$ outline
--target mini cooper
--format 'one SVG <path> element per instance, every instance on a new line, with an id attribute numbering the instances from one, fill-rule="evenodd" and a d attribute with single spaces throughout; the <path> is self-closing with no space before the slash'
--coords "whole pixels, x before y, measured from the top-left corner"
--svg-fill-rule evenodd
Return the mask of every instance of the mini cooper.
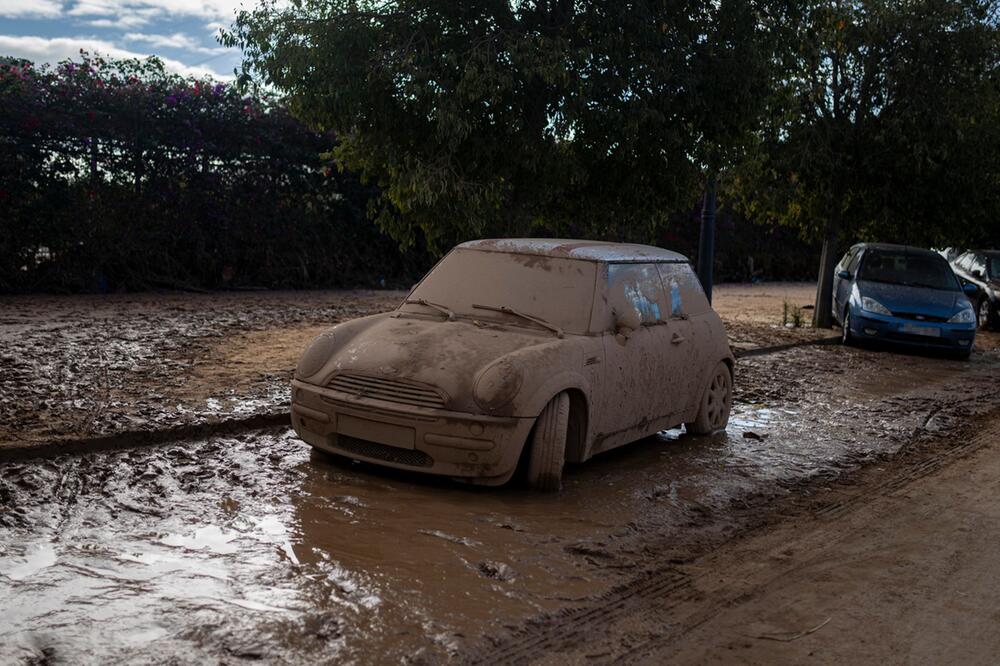
<path id="1" fill-rule="evenodd" d="M 734 361 L 721 320 L 712 309 L 686 257 L 651 246 L 568 240 L 506 239 L 469 241 L 454 248 L 416 285 L 396 310 L 339 324 L 319 336 L 302 355 L 292 383 L 292 423 L 297 434 L 316 449 L 368 463 L 436 474 L 483 485 L 503 485 L 521 468 L 529 486 L 541 490 L 559 490 L 564 462 L 582 463 L 597 454 L 684 423 L 688 433 L 709 434 L 725 429 L 731 409 Z"/>

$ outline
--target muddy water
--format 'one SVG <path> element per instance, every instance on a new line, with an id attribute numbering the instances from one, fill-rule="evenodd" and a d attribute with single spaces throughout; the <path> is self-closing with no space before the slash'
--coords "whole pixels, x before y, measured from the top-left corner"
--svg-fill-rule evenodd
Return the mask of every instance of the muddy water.
<path id="1" fill-rule="evenodd" d="M 517 489 L 477 489 L 316 455 L 283 428 L 237 437 L 182 442 L 170 447 L 1 465 L 0 473 L 0 664 L 46 658 L 55 663 L 219 663 L 254 658 L 276 663 L 437 661 L 509 624 L 602 591 L 662 555 L 649 543 L 694 543 L 703 530 L 734 530 L 728 511 L 753 497 L 790 491 L 803 479 L 833 477 L 846 467 L 901 446 L 916 427 L 943 427 L 966 414 L 948 405 L 986 405 L 956 392 L 971 387 L 980 395 L 995 382 L 995 358 L 964 364 L 917 357 L 901 369 L 895 357 L 837 349 L 788 352 L 742 364 L 745 391 L 726 435 L 698 439 L 673 430 L 567 470 L 565 492 L 548 497 Z M 892 382 L 864 381 L 861 371 L 892 363 Z M 780 386 L 784 397 L 762 398 L 754 383 Z"/>

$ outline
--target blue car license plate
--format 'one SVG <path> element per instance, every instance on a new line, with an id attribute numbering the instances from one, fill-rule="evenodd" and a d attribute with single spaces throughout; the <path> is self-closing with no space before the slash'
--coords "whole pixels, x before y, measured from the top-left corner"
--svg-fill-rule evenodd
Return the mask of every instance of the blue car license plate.
<path id="1" fill-rule="evenodd" d="M 928 326 L 923 326 L 912 324 L 903 324 L 901 330 L 905 333 L 933 337 L 941 337 L 941 332 L 940 328 Z"/>

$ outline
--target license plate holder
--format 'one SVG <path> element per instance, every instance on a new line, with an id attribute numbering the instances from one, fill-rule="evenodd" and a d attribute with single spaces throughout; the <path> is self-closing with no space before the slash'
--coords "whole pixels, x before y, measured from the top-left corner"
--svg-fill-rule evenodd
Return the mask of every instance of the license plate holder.
<path id="1" fill-rule="evenodd" d="M 902 324 L 902 332 L 909 334 L 925 336 L 926 337 L 941 337 L 941 328 L 930 326 L 924 326 L 913 324 Z"/>
<path id="2" fill-rule="evenodd" d="M 363 440 L 404 449 L 415 449 L 415 432 L 413 428 L 351 416 L 344 414 L 338 414 L 336 433 Z"/>

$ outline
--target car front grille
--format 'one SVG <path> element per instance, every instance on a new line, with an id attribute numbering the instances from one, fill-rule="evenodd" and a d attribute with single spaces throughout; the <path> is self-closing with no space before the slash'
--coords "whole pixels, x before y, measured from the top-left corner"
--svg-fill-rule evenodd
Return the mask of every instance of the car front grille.
<path id="1" fill-rule="evenodd" d="M 896 317 L 910 320 L 921 321 L 932 323 L 942 323 L 947 322 L 947 318 L 929 315 L 904 312 L 895 312 L 891 313 Z"/>
<path id="2" fill-rule="evenodd" d="M 445 406 L 445 396 L 434 387 L 416 382 L 375 377 L 364 375 L 344 373 L 333 376 L 328 384 L 330 388 L 356 397 L 376 399 L 395 403 L 428 408 L 441 408 Z"/>
<path id="3" fill-rule="evenodd" d="M 341 434 L 334 438 L 333 444 L 337 449 L 363 457 L 373 459 L 415 467 L 431 467 L 434 463 L 433 458 L 422 451 L 389 446 Z"/>

